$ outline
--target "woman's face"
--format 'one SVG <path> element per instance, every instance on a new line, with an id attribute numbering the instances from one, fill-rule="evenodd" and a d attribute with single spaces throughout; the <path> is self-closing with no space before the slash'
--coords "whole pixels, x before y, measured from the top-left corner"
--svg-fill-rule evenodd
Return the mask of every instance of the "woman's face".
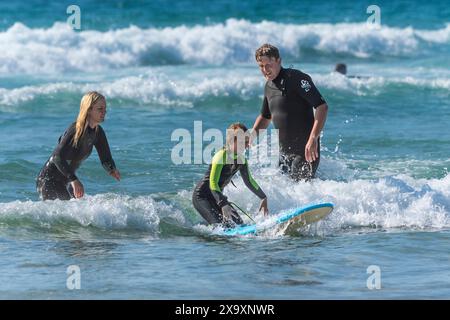
<path id="1" fill-rule="evenodd" d="M 106 113 L 106 101 L 103 99 L 98 99 L 94 104 L 89 112 L 89 122 L 92 123 L 101 123 L 104 121 Z"/>

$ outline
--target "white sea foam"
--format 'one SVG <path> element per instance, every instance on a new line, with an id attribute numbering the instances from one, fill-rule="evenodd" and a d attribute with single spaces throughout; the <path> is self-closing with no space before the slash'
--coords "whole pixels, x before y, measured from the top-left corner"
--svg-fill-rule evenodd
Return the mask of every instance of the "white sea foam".
<path id="1" fill-rule="evenodd" d="M 450 23 L 447 23 L 445 28 L 440 29 L 436 30 L 417 30 L 416 32 L 417 36 L 418 36 L 423 39 L 430 42 L 441 43 L 449 43 L 450 41 Z"/>
<path id="2" fill-rule="evenodd" d="M 258 168 L 251 165 L 254 177 L 269 198 L 269 208 L 272 214 L 288 211 L 309 204 L 323 202 L 332 202 L 336 207 L 331 215 L 305 232 L 316 234 L 333 234 L 351 229 L 416 230 L 430 231 L 450 228 L 450 174 L 441 179 L 415 179 L 406 175 L 389 176 L 378 179 L 355 179 L 348 181 L 324 180 L 318 179 L 312 182 L 295 183 L 278 173 L 276 169 Z M 177 205 L 154 200 L 151 196 L 141 196 L 135 197 L 112 194 L 89 196 L 81 200 L 59 201 L 15 201 L 7 203 L 0 203 L 0 225 L 25 225 L 48 229 L 60 226 L 69 226 L 93 227 L 105 230 L 139 230 L 147 232 L 153 236 L 158 236 L 162 219 L 169 218 L 178 226 L 190 228 L 192 222 L 196 223 L 202 221 L 199 215 L 195 220 L 187 213 L 194 210 L 190 204 L 192 190 L 181 190 L 173 200 Z M 237 189 L 230 185 L 224 191 L 231 201 L 238 203 L 245 210 L 251 213 L 257 221 L 263 221 L 263 216 L 257 214 L 259 202 L 258 198 L 248 191 L 240 178 L 234 178 Z M 205 226 L 196 226 L 197 232 L 217 234 L 216 230 Z M 279 236 L 283 233 L 275 233 L 270 236 Z"/>
<path id="3" fill-rule="evenodd" d="M 81 94 L 94 89 L 103 93 L 108 98 L 127 99 L 139 104 L 156 104 L 168 106 L 175 105 L 192 107 L 193 102 L 210 97 L 228 97 L 232 96 L 243 98 L 260 95 L 263 84 L 263 77 L 251 76 L 238 76 L 230 73 L 224 76 L 215 76 L 192 79 L 181 79 L 151 72 L 145 75 L 125 77 L 108 82 L 90 83 L 85 84 L 69 82 L 60 82 L 34 86 L 27 86 L 11 89 L 0 88 L 0 105 L 11 106 L 27 102 L 39 97 L 62 95 L 66 93 L 77 93 Z"/>
<path id="4" fill-rule="evenodd" d="M 337 73 L 330 73 L 332 74 L 316 75 L 313 78 L 318 87 L 326 88 L 332 90 L 347 91 L 361 96 L 381 94 L 385 88 L 391 87 L 393 85 L 399 85 L 408 86 L 413 88 L 416 87 L 430 89 L 442 89 L 446 90 L 450 89 L 450 78 L 431 78 L 415 76 L 377 76 L 354 78 L 347 77 Z"/>
<path id="5" fill-rule="evenodd" d="M 165 217 L 169 217 L 181 225 L 185 223 L 184 216 L 180 211 L 165 203 L 156 201 L 150 196 L 131 197 L 112 194 L 87 196 L 80 200 L 60 201 L 61 200 L 49 201 L 21 201 L 17 200 L 9 203 L 0 203 L 0 224 L 22 224 L 27 222 L 33 226 L 51 229 L 54 225 L 64 224 L 62 225 L 73 224 L 85 227 L 92 226 L 100 229 L 113 230 L 121 230 L 125 229 L 149 231 L 153 235 L 157 235 L 161 219 Z"/>
<path id="6" fill-rule="evenodd" d="M 350 175 L 348 180 L 325 180 L 317 179 L 311 182 L 305 182 L 295 183 L 280 174 L 277 169 L 272 169 L 253 167 L 252 171 L 255 178 L 268 197 L 271 212 L 276 213 L 294 209 L 309 204 L 324 202 L 331 202 L 336 206 L 332 214 L 309 231 L 315 234 L 330 234 L 354 228 L 396 230 L 400 229 L 415 230 L 437 230 L 450 228 L 450 173 L 441 179 L 415 179 L 407 175 L 386 176 L 381 178 L 363 179 Z M 237 188 L 228 185 L 225 192 L 229 199 L 238 203 L 247 211 L 254 214 L 258 212 L 259 200 L 249 192 L 240 178 L 234 178 Z M 334 167 L 340 171 L 340 162 L 325 163 L 329 171 Z M 326 158 L 321 162 L 328 162 Z"/>
<path id="7" fill-rule="evenodd" d="M 202 72 L 196 73 L 195 71 L 188 77 L 178 78 L 174 75 L 151 71 L 141 75 L 124 77 L 113 80 L 87 83 L 63 82 L 57 82 L 40 85 L 31 85 L 10 89 L 0 88 L 0 106 L 13 106 L 32 101 L 37 98 L 51 97 L 55 99 L 68 93 L 75 93 L 81 95 L 88 91 L 95 90 L 102 92 L 108 98 L 125 99 L 139 105 L 148 105 L 155 104 L 165 106 L 176 106 L 193 107 L 196 103 L 209 98 L 233 98 L 245 100 L 252 98 L 257 99 L 261 97 L 264 84 L 263 78 L 257 74 L 249 74 L 244 70 L 225 71 L 218 75 L 211 71 L 211 75 L 207 76 Z M 440 78 L 426 79 L 415 76 L 389 77 L 348 78 L 336 73 L 311 74 L 318 88 L 321 90 L 339 91 L 360 96 L 368 96 L 382 94 L 385 88 L 398 85 L 414 88 L 416 87 L 448 91 L 450 84 L 450 78 Z"/>
<path id="8" fill-rule="evenodd" d="M 74 71 L 91 72 L 128 67 L 148 65 L 183 64 L 208 64 L 219 65 L 238 62 L 253 62 L 254 49 L 267 41 L 276 44 L 281 50 L 284 57 L 290 59 L 302 58 L 306 49 L 325 54 L 340 54 L 363 58 L 380 55 L 385 56 L 395 56 L 416 55 L 427 49 L 428 45 L 420 46 L 423 42 L 434 45 L 448 45 L 450 36 L 450 26 L 435 30 L 416 30 L 411 27 L 401 28 L 383 26 L 378 30 L 369 29 L 365 23 L 311 24 L 290 24 L 265 21 L 255 23 L 245 20 L 229 19 L 223 23 L 211 25 L 184 26 L 142 29 L 135 26 L 103 32 L 91 30 L 76 32 L 63 22 L 56 23 L 50 28 L 30 28 L 18 22 L 5 31 L 0 33 L 0 74 L 34 73 L 39 74 L 50 74 Z"/>

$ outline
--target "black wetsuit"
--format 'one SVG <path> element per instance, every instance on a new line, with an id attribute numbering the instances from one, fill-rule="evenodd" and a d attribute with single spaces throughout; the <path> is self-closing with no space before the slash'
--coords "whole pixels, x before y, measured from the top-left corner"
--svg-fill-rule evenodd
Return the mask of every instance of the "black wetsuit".
<path id="1" fill-rule="evenodd" d="M 319 158 L 311 164 L 306 161 L 305 154 L 305 147 L 309 138 L 314 122 L 314 113 L 312 109 L 326 103 L 312 81 L 310 76 L 298 70 L 281 68 L 279 75 L 272 81 L 267 81 L 265 87 L 263 104 L 261 110 L 261 114 L 264 118 L 272 120 L 275 128 L 279 130 L 280 158 L 280 164 L 282 171 L 288 173 L 294 180 L 313 178 L 319 164 L 320 158 L 320 140 L 318 145 L 319 154 Z"/>
<path id="2" fill-rule="evenodd" d="M 223 207 L 230 204 L 225 196 L 222 192 L 224 188 L 231 180 L 234 175 L 239 171 L 246 186 L 256 195 L 262 200 L 267 197 L 253 178 L 249 170 L 248 161 L 244 158 L 240 158 L 239 161 L 237 156 L 229 154 L 225 149 L 220 149 L 215 155 L 203 179 L 199 181 L 193 193 L 193 204 L 196 209 L 209 224 L 224 222 L 226 226 L 230 226 L 223 221 L 222 210 Z M 239 218 L 233 218 L 234 223 L 239 224 L 244 223 L 235 210 L 234 214 Z"/>
<path id="3" fill-rule="evenodd" d="M 84 133 L 79 140 L 76 148 L 72 144 L 73 138 L 75 134 L 75 123 L 73 123 L 59 139 L 58 144 L 49 159 L 41 170 L 37 179 L 37 190 L 43 200 L 55 200 L 53 199 L 67 200 L 74 197 L 72 188 L 69 183 L 77 179 L 75 172 L 83 161 L 90 155 L 94 146 L 95 146 L 103 166 L 106 171 L 110 174 L 116 168 L 113 160 L 111 154 L 107 139 L 103 130 L 99 124 L 95 130 L 88 126 Z"/>

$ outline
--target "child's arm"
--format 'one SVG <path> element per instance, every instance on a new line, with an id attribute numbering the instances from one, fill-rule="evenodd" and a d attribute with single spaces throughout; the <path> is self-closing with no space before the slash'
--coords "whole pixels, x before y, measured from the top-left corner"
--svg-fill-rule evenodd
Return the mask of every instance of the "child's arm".
<path id="1" fill-rule="evenodd" d="M 219 182 L 223 166 L 225 163 L 225 152 L 221 149 L 212 159 L 210 175 L 209 180 L 209 187 L 214 198 L 216 202 L 220 208 L 228 204 L 227 197 L 223 195 L 222 191 L 219 186 Z"/>
<path id="2" fill-rule="evenodd" d="M 245 158 L 245 163 L 241 166 L 240 171 L 243 180 L 246 186 L 257 196 L 261 199 L 263 199 L 267 198 L 265 194 L 254 179 L 253 178 L 250 172 L 247 160 Z"/>
<path id="3" fill-rule="evenodd" d="M 262 200 L 260 206 L 259 211 L 263 210 L 264 215 L 267 215 L 269 212 L 267 202 L 267 198 L 265 194 L 254 179 L 253 178 L 250 172 L 247 160 L 245 160 L 244 165 L 240 167 L 240 172 L 244 182 L 247 187 L 256 195 Z"/>

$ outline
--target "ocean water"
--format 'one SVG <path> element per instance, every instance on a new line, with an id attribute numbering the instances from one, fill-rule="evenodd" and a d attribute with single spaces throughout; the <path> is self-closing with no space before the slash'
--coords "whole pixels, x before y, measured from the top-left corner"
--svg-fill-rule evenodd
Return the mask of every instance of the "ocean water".
<path id="1" fill-rule="evenodd" d="M 76 1 L 81 10 L 81 30 L 74 30 L 66 24 L 66 9 L 72 2 L 50 2 L 36 0 L 24 3 L 0 2 L 0 298 L 5 299 L 315 299 L 450 298 L 450 6 L 444 1 L 377 1 L 382 13 L 380 29 L 368 29 L 366 9 L 372 2 L 328 1 L 121 1 Z M 332 201 L 336 210 L 326 219 L 290 236 L 276 230 L 259 236 L 225 238 L 204 223 L 191 204 L 191 191 L 207 168 L 207 164 L 173 164 L 171 132 L 180 127 L 193 133 L 195 121 L 202 121 L 203 130 L 215 128 L 224 131 L 229 123 L 239 120 L 251 126 L 261 107 L 264 80 L 253 60 L 254 49 L 266 41 L 279 46 L 285 64 L 309 73 L 331 108 L 322 139 L 322 157 L 316 181 L 293 183 L 271 168 L 250 159 L 252 173 L 267 194 L 272 214 L 314 202 Z M 77 172 L 88 194 L 82 200 L 39 202 L 34 179 L 52 151 L 61 133 L 76 117 L 82 94 L 95 89 L 107 97 L 108 115 L 103 125 L 123 181 L 118 183 L 104 173 L 95 151 Z M 237 177 L 225 193 L 256 216 L 258 201 Z M 67 285 L 69 265 L 80 267 L 81 289 L 70 290 Z M 360 78 L 348 78 L 331 72 L 336 62 L 347 62 L 349 74 Z M 381 289 L 368 289 L 373 265 L 379 270 Z"/>

